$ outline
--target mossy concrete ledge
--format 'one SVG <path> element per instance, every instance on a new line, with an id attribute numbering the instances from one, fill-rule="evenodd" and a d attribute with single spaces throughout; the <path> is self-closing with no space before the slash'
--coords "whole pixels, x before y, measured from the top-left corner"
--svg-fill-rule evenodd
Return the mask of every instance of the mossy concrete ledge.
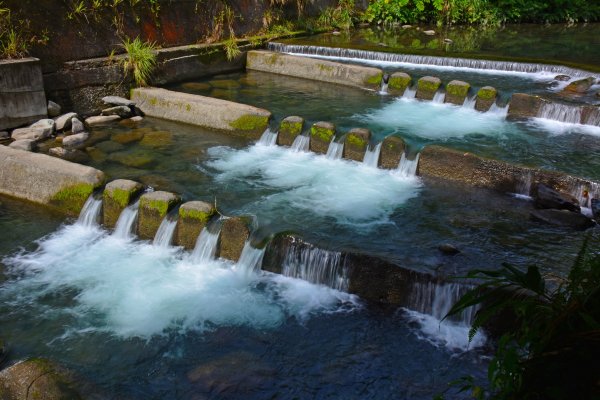
<path id="1" fill-rule="evenodd" d="M 453 80 L 446 85 L 446 90 L 445 103 L 448 103 L 458 105 L 463 105 L 470 89 L 470 84 L 466 82 L 457 80 Z"/>
<path id="2" fill-rule="evenodd" d="M 476 98 L 475 109 L 481 112 L 487 112 L 496 101 L 497 95 L 497 91 L 494 87 L 488 86 L 484 86 L 478 90 Z"/>
<path id="3" fill-rule="evenodd" d="M 280 124 L 277 141 L 277 145 L 287 146 L 291 146 L 296 138 L 297 136 L 301 134 L 304 126 L 304 118 L 297 116 L 289 116 L 282 120 Z"/>
<path id="4" fill-rule="evenodd" d="M 148 88 L 139 88 L 131 90 L 131 99 L 136 102 L 138 108 L 148 116 L 200 126 L 206 128 L 227 132 L 250 139 L 258 139 L 268 126 L 272 114 L 267 110 L 247 105 L 219 99 L 203 96 L 172 91 L 164 89 L 150 87 Z"/>
<path id="5" fill-rule="evenodd" d="M 173 193 L 162 191 L 157 191 L 143 194 L 140 199 L 138 218 L 138 236 L 142 239 L 148 240 L 153 239 L 163 219 L 173 207 L 177 205 L 180 201 L 180 197 Z"/>
<path id="6" fill-rule="evenodd" d="M 429 100 L 433 100 L 434 97 L 441 85 L 441 81 L 438 77 L 426 76 L 419 79 L 417 85 L 416 99 Z"/>
<path id="7" fill-rule="evenodd" d="M 343 158 L 356 161 L 358 162 L 362 162 L 372 135 L 370 130 L 362 128 L 354 128 L 349 131 L 345 137 L 344 143 Z"/>
<path id="8" fill-rule="evenodd" d="M 107 184 L 103 193 L 103 225 L 108 228 L 114 228 L 121 213 L 131 202 L 132 199 L 140 193 L 143 188 L 142 184 L 134 181 L 122 179 L 118 179 Z"/>
<path id="9" fill-rule="evenodd" d="M 236 262 L 240 259 L 244 246 L 250 235 L 250 233 L 247 222 L 244 218 L 236 217 L 226 218 L 223 224 L 221 230 L 218 249 L 218 256 Z"/>
<path id="10" fill-rule="evenodd" d="M 522 93 L 514 93 L 511 98 L 507 118 L 527 118 L 536 117 L 542 107 L 548 101 L 540 97 Z"/>
<path id="11" fill-rule="evenodd" d="M 46 155 L 14 149 L 4 146 L 0 146 L 0 193 L 9 196 L 49 206 L 69 215 L 78 215 L 85 202 L 95 189 L 101 186 L 104 182 L 105 177 L 103 172 L 99 170 Z"/>
<path id="12" fill-rule="evenodd" d="M 200 201 L 192 201 L 182 204 L 178 211 L 178 219 L 176 237 L 176 244 L 185 248 L 185 249 L 192 250 L 195 246 L 198 237 L 212 216 L 216 214 L 216 209 L 212 204 Z"/>
<path id="13" fill-rule="evenodd" d="M 371 89 L 379 89 L 383 75 L 383 71 L 376 68 L 347 64 L 316 59 L 308 57 L 296 56 L 259 50 L 248 52 L 246 68 L 249 70 L 254 70 L 320 81 L 349 86 Z"/>
<path id="14" fill-rule="evenodd" d="M 326 154 L 330 143 L 333 138 L 334 138 L 336 131 L 335 125 L 329 122 L 320 121 L 316 123 L 311 127 L 310 136 L 310 150 L 316 153 Z"/>
<path id="15" fill-rule="evenodd" d="M 388 82 L 388 91 L 390 94 L 399 96 L 403 95 L 405 91 L 411 84 L 412 80 L 411 76 L 405 73 L 401 72 L 396 72 L 391 75 Z"/>
<path id="16" fill-rule="evenodd" d="M 406 144 L 402 138 L 395 136 L 387 136 L 382 143 L 380 158 L 380 167 L 386 169 L 394 169 L 398 168 L 402 155 L 405 151 Z"/>

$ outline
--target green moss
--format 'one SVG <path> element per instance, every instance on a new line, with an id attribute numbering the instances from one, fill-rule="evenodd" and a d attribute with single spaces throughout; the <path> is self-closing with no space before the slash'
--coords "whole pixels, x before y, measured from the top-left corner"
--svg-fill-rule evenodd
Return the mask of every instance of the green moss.
<path id="1" fill-rule="evenodd" d="M 319 139 L 324 142 L 329 143 L 334 135 L 335 135 L 335 130 L 314 125 L 311 128 L 311 136 Z"/>
<path id="2" fill-rule="evenodd" d="M 426 79 L 421 78 L 418 82 L 418 90 L 422 91 L 431 92 L 436 92 L 439 88 L 441 84 L 441 82 L 436 80 L 437 81 Z"/>
<path id="3" fill-rule="evenodd" d="M 334 68 L 332 66 L 320 64 L 319 63 L 318 67 L 321 71 L 328 72 L 333 72 Z"/>
<path id="4" fill-rule="evenodd" d="M 55 194 L 50 201 L 50 203 L 61 210 L 74 215 L 79 213 L 85 202 L 92 193 L 94 189 L 94 185 L 90 184 L 82 184 L 84 183 L 70 186 L 61 190 Z"/>
<path id="5" fill-rule="evenodd" d="M 383 77 L 383 73 L 380 73 L 373 75 L 365 79 L 365 84 L 370 85 L 380 85 Z"/>
<path id="6" fill-rule="evenodd" d="M 461 97 L 466 97 L 470 88 L 470 84 L 462 85 L 449 83 L 446 87 L 446 92 L 451 95 Z"/>
<path id="7" fill-rule="evenodd" d="M 406 76 L 399 75 L 395 76 L 391 76 L 388 82 L 388 87 L 392 89 L 403 90 L 407 88 L 410 84 L 411 80 L 412 80 L 410 76 Z"/>
<path id="8" fill-rule="evenodd" d="M 146 209 L 154 210 L 158 213 L 161 218 L 166 216 L 172 204 L 172 202 L 160 200 L 150 200 L 142 198 L 140 206 Z"/>
<path id="9" fill-rule="evenodd" d="M 285 133 L 289 135 L 296 136 L 300 134 L 302 130 L 303 124 L 302 122 L 298 122 L 282 121 L 279 129 L 280 133 Z"/>
<path id="10" fill-rule="evenodd" d="M 266 64 L 270 65 L 274 65 L 278 60 L 280 56 L 279 54 L 274 53 L 266 60 Z"/>
<path id="11" fill-rule="evenodd" d="M 497 97 L 497 92 L 495 88 L 489 87 L 484 87 L 478 90 L 477 97 L 483 100 L 493 100 Z"/>
<path id="12" fill-rule="evenodd" d="M 354 134 L 349 134 L 346 139 L 347 143 L 353 146 L 358 147 L 362 149 L 367 147 L 368 143 L 369 142 L 362 137 Z"/>
<path id="13" fill-rule="evenodd" d="M 149 102 L 152 106 L 156 106 L 158 103 L 158 99 L 155 97 L 151 97 L 153 98 L 150 98 Z"/>
<path id="14" fill-rule="evenodd" d="M 190 112 L 191 110 L 191 106 L 190 104 L 186 104 L 186 111 Z"/>
<path id="15" fill-rule="evenodd" d="M 255 115 L 251 114 L 246 114 L 239 118 L 229 124 L 233 129 L 244 131 L 252 131 L 263 130 L 267 128 L 269 120 L 268 116 Z"/>
<path id="16" fill-rule="evenodd" d="M 135 192 L 131 191 L 124 190 L 119 188 L 115 188 L 110 192 L 106 192 L 108 197 L 118 204 L 119 207 L 123 208 L 127 207 L 129 203 L 131 198 Z"/>
<path id="17" fill-rule="evenodd" d="M 197 220 L 203 223 L 207 223 L 208 221 L 216 212 L 213 208 L 208 212 L 191 209 L 187 209 L 179 208 L 179 216 L 184 219 L 192 219 Z"/>

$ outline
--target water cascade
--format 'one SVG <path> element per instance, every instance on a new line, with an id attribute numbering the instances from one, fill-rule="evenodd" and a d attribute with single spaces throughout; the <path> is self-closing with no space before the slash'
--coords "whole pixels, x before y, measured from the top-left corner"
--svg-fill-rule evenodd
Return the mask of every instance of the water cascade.
<path id="1" fill-rule="evenodd" d="M 299 241 L 294 241 L 286 250 L 283 265 L 282 274 L 288 276 L 305 280 L 312 283 L 325 285 L 340 291 L 347 291 L 349 287 L 349 277 L 348 268 L 345 266 L 340 252 L 331 251 L 320 249 L 311 245 L 302 243 Z"/>
<path id="2" fill-rule="evenodd" d="M 600 199 L 600 184 L 598 184 L 593 182 L 585 185 L 581 184 L 575 185 L 571 190 L 571 195 L 575 197 L 579 202 L 581 209 L 582 213 L 588 216 L 592 216 L 591 203 L 591 199 Z"/>
<path id="3" fill-rule="evenodd" d="M 374 147 L 370 144 L 365 154 L 363 160 L 364 165 L 372 167 L 377 168 L 378 166 L 380 155 L 381 150 L 382 142 L 380 142 Z"/>
<path id="4" fill-rule="evenodd" d="M 237 263 L 237 267 L 248 275 L 255 273 L 261 270 L 262 263 L 265 252 L 265 248 L 259 249 L 252 246 L 250 242 L 246 242 L 243 249 L 238 262 Z"/>
<path id="5" fill-rule="evenodd" d="M 404 92 L 402 98 L 409 99 L 414 99 L 416 96 L 416 89 L 415 89 L 408 87 L 407 87 Z"/>
<path id="6" fill-rule="evenodd" d="M 342 155 L 343 155 L 344 143 L 342 142 L 336 142 L 334 137 L 330 143 L 327 152 L 326 157 L 329 159 L 334 160 L 341 159 Z"/>
<path id="7" fill-rule="evenodd" d="M 384 74 L 382 80 L 381 79 L 381 84 L 379 94 L 384 95 L 388 94 L 388 88 L 390 75 L 388 74 Z"/>
<path id="8" fill-rule="evenodd" d="M 567 123 L 580 124 L 582 115 L 582 110 L 580 107 L 567 105 L 558 103 L 547 103 L 543 105 L 538 113 L 538 118 L 542 118 L 547 119 L 554 120 Z"/>
<path id="9" fill-rule="evenodd" d="M 476 104 L 477 96 L 475 95 L 471 97 L 466 97 L 462 107 L 463 107 L 467 109 L 474 109 Z"/>
<path id="10" fill-rule="evenodd" d="M 162 221 L 156 233 L 153 241 L 153 245 L 160 247 L 165 248 L 169 247 L 172 243 L 173 238 L 176 226 L 177 226 L 177 218 L 171 218 L 168 214 Z"/>
<path id="11" fill-rule="evenodd" d="M 134 230 L 137 220 L 139 208 L 139 200 L 134 203 L 135 204 L 130 205 L 123 210 L 120 215 L 117 221 L 113 235 L 116 237 L 124 239 L 130 239 L 134 237 Z"/>
<path id="12" fill-rule="evenodd" d="M 547 76 L 562 74 L 582 78 L 596 75 L 586 71 L 559 65 L 553 65 L 537 63 L 529 63 L 506 61 L 496 61 L 490 60 L 432 56 L 395 53 L 319 46 L 299 45 L 292 45 L 271 42 L 267 45 L 269 50 L 283 53 L 341 60 L 362 61 L 378 64 L 405 66 L 408 64 L 448 68 L 510 73 L 519 74 L 543 74 Z"/>
<path id="13" fill-rule="evenodd" d="M 490 108 L 487 113 L 492 115 L 496 115 L 503 118 L 506 118 L 508 114 L 509 104 L 507 104 L 504 106 L 500 106 L 495 103 L 494 102 Z"/>
<path id="14" fill-rule="evenodd" d="M 413 160 L 408 159 L 405 153 L 402 153 L 400 161 L 396 171 L 397 174 L 403 177 L 415 177 L 416 175 L 420 154 L 419 152 Z"/>
<path id="15" fill-rule="evenodd" d="M 527 200 L 531 200 L 531 191 L 533 176 L 531 172 L 529 172 L 522 177 L 517 185 L 517 192 L 515 193 L 515 197 Z"/>
<path id="16" fill-rule="evenodd" d="M 219 240 L 221 224 L 219 222 L 218 227 L 204 227 L 199 236 L 196 242 L 196 244 L 191 256 L 192 262 L 198 263 L 210 261 L 214 259 L 216 253 L 218 241 Z M 213 230 L 217 232 L 210 232 Z"/>
<path id="17" fill-rule="evenodd" d="M 295 152 L 306 152 L 309 150 L 310 138 L 309 136 L 305 135 L 298 135 L 295 139 L 293 143 L 292 142 L 291 150 Z"/>
<path id="18" fill-rule="evenodd" d="M 432 100 L 433 103 L 444 103 L 445 97 L 446 95 L 444 91 L 438 90 L 435 94 Z"/>
<path id="19" fill-rule="evenodd" d="M 275 145 L 277 140 L 278 132 L 274 132 L 269 128 L 268 127 L 262 135 L 258 142 L 258 144 L 265 146 L 273 146 Z"/>
<path id="20" fill-rule="evenodd" d="M 81 211 L 77 222 L 82 225 L 88 227 L 97 226 L 99 222 L 100 218 L 100 214 L 102 209 L 102 199 L 98 199 L 94 198 L 94 195 L 90 195 L 83 207 Z"/>

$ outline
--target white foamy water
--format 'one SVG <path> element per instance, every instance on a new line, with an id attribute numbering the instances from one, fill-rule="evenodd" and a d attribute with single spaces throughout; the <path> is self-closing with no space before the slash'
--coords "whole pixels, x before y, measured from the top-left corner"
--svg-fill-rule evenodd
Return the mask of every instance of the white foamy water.
<path id="1" fill-rule="evenodd" d="M 317 312 L 335 312 L 354 308 L 359 304 L 354 296 L 295 279 L 275 276 L 220 260 L 194 262 L 188 254 L 178 249 L 153 246 L 147 243 L 112 236 L 98 228 L 76 224 L 63 227 L 40 242 L 38 251 L 18 254 L 3 260 L 12 279 L 0 287 L 0 299 L 10 304 L 12 308 L 26 308 L 38 313 L 40 318 L 56 318 L 58 314 L 70 321 L 63 336 L 91 334 L 101 331 L 110 333 L 122 338 L 137 337 L 147 338 L 168 333 L 208 330 L 218 326 L 246 325 L 261 328 L 277 327 L 291 317 L 300 319 L 309 317 Z M 53 307 L 51 313 L 45 313 L 48 298 L 60 299 L 60 306 Z"/>
<path id="2" fill-rule="evenodd" d="M 311 153 L 296 152 L 280 147 L 252 146 L 246 149 L 237 150 L 225 147 L 216 147 L 208 150 L 212 160 L 206 164 L 217 171 L 215 179 L 221 182 L 242 182 L 256 187 L 269 189 L 273 192 L 257 201 L 259 206 L 266 210 L 285 210 L 289 213 L 313 214 L 335 218 L 340 223 L 367 223 L 385 220 L 397 208 L 408 200 L 418 195 L 421 184 L 418 178 L 407 178 L 396 175 L 390 171 L 368 167 L 359 163 L 343 160 L 331 160 L 322 155 Z"/>
<path id="3" fill-rule="evenodd" d="M 363 164 L 373 168 L 377 168 L 379 164 L 382 142 L 381 142 L 372 147 L 370 144 L 366 151 L 363 160 Z"/>
<path id="4" fill-rule="evenodd" d="M 595 136 L 600 136 L 600 126 L 587 125 L 565 122 L 542 118 L 533 118 L 528 120 L 529 125 L 532 125 L 536 128 L 541 129 L 551 134 L 557 135 L 577 133 L 578 134 L 583 134 Z"/>
<path id="5" fill-rule="evenodd" d="M 278 132 L 274 132 L 269 129 L 271 128 L 267 128 L 259 140 L 258 143 L 265 146 L 273 146 L 275 145 L 277 140 Z"/>
<path id="6" fill-rule="evenodd" d="M 382 129 L 392 129 L 396 131 L 407 132 L 416 136 L 431 139 L 460 138 L 473 134 L 477 134 L 498 136 L 510 132 L 516 128 L 505 120 L 505 111 L 502 107 L 498 110 L 481 113 L 471 108 L 427 101 L 421 102 L 408 98 L 403 97 L 396 100 L 379 109 L 371 110 L 365 114 L 359 114 L 352 117 L 364 124 L 374 125 Z"/>
<path id="7" fill-rule="evenodd" d="M 167 216 L 163 220 L 160 225 L 155 235 L 153 242 L 153 246 L 165 247 L 169 247 L 172 243 L 173 238 L 174 234 L 177 224 L 177 219 L 172 219 Z"/>

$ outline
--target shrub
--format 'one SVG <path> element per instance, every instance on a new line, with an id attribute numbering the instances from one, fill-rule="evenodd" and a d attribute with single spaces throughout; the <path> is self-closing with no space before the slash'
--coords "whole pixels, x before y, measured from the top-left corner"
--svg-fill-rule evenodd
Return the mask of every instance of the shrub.
<path id="1" fill-rule="evenodd" d="M 146 86 L 149 79 L 156 65 L 156 44 L 152 42 L 144 42 L 137 36 L 133 41 L 126 37 L 123 41 L 122 46 L 126 53 L 126 58 L 121 62 L 125 73 L 132 73 L 136 85 L 141 86 Z"/>

